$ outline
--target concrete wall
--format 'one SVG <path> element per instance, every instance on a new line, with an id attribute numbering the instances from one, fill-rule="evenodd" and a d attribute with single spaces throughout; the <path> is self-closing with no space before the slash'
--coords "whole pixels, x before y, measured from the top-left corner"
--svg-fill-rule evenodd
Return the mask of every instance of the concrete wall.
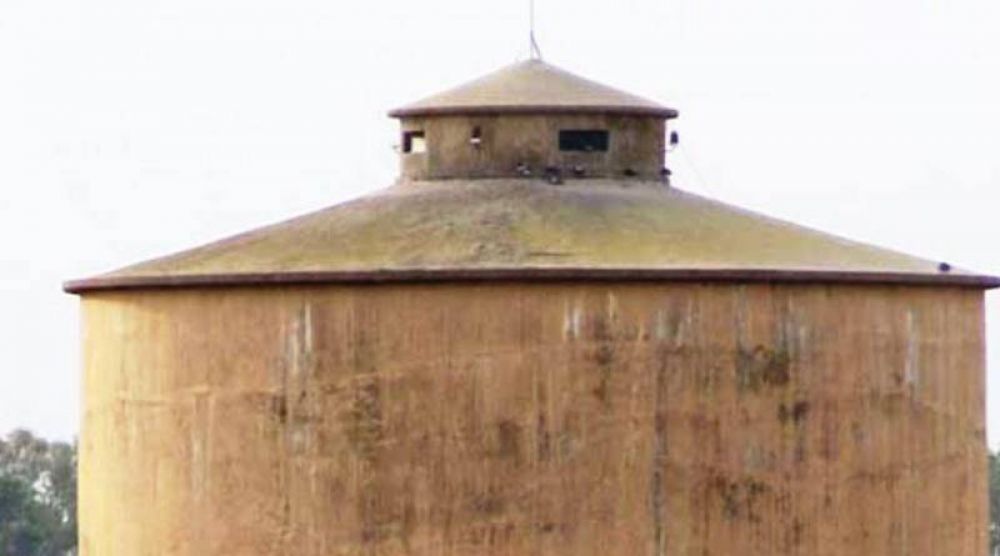
<path id="1" fill-rule="evenodd" d="M 981 556 L 986 553 L 983 308 L 981 291 L 942 288 L 863 286 L 636 284 L 430 284 L 102 293 L 84 297 L 85 416 L 80 445 L 81 550 L 83 556 L 321 556 L 338 555 L 599 556 L 620 555 Z"/>
<path id="2" fill-rule="evenodd" d="M 572 177 L 572 167 L 582 166 L 589 177 L 623 177 L 629 168 L 637 174 L 636 179 L 659 179 L 664 164 L 665 124 L 661 118 L 607 115 L 504 115 L 500 116 L 442 116 L 402 119 L 402 131 L 424 130 L 428 148 L 427 153 L 401 153 L 401 174 L 404 179 L 443 179 L 459 177 L 516 177 L 518 164 L 524 163 L 539 177 L 548 166 L 559 167 L 567 178 Z M 610 148 L 608 152 L 560 152 L 558 137 L 561 129 L 607 129 L 610 133 Z M 476 126 L 482 130 L 482 142 L 478 148 L 470 143 L 472 131 Z"/>

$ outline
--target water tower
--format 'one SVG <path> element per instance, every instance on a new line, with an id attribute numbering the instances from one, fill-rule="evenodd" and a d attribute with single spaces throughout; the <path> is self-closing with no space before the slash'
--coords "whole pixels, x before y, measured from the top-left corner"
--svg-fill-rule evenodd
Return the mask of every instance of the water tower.
<path id="1" fill-rule="evenodd" d="M 531 59 L 392 113 L 401 123 L 401 177 L 382 192 L 185 252 L 66 285 L 82 298 L 85 373 L 80 465 L 81 552 L 84 556 L 573 555 L 820 555 L 981 556 L 986 550 L 983 292 L 999 280 L 834 237 L 684 192 L 670 184 L 663 160 L 675 111 Z"/>

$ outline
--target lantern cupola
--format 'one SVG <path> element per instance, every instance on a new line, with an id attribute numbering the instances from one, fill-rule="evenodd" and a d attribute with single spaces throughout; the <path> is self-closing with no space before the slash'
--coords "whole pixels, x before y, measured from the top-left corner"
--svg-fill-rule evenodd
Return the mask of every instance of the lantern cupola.
<path id="1" fill-rule="evenodd" d="M 400 155 L 402 180 L 501 178 L 545 178 L 551 181 L 579 178 L 662 179 L 668 174 L 665 170 L 666 125 L 678 112 L 656 103 L 580 77 L 537 59 L 512 65 L 466 84 L 392 111 L 390 115 L 401 121 Z"/>

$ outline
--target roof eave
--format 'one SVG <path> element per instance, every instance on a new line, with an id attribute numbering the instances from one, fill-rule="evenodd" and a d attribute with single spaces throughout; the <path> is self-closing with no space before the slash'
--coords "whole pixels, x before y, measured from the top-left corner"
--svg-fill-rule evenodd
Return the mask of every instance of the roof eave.
<path id="1" fill-rule="evenodd" d="M 559 106 L 545 105 L 484 105 L 482 106 L 443 106 L 405 107 L 392 110 L 387 114 L 393 118 L 399 118 L 437 116 L 488 115 L 509 115 L 514 114 L 537 115 L 594 114 L 602 114 L 625 115 L 647 117 L 656 117 L 664 119 L 673 119 L 679 117 L 679 111 L 670 108 L 662 107 L 595 105 L 563 105 Z"/>
<path id="2" fill-rule="evenodd" d="M 522 268 L 471 268 L 351 270 L 294 272 L 129 276 L 110 275 L 66 282 L 63 288 L 67 293 L 80 294 L 102 291 L 220 287 L 282 286 L 297 285 L 507 281 L 514 282 L 540 282 L 573 281 L 752 283 L 767 283 L 889 285 L 974 288 L 986 290 L 1000 287 L 1000 277 L 975 274 L 931 274 L 867 271 L 789 270 L 757 269 L 699 269 L 526 267 Z"/>

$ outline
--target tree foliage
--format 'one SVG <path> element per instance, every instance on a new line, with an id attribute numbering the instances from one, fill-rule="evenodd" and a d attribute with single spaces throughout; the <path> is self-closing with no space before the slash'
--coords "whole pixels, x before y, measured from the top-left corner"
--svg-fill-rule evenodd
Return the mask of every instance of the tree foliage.
<path id="1" fill-rule="evenodd" d="M 76 553 L 76 446 L 61 442 L 49 442 L 23 430 L 17 430 L 0 439 L 0 556 L 63 556 Z"/>

